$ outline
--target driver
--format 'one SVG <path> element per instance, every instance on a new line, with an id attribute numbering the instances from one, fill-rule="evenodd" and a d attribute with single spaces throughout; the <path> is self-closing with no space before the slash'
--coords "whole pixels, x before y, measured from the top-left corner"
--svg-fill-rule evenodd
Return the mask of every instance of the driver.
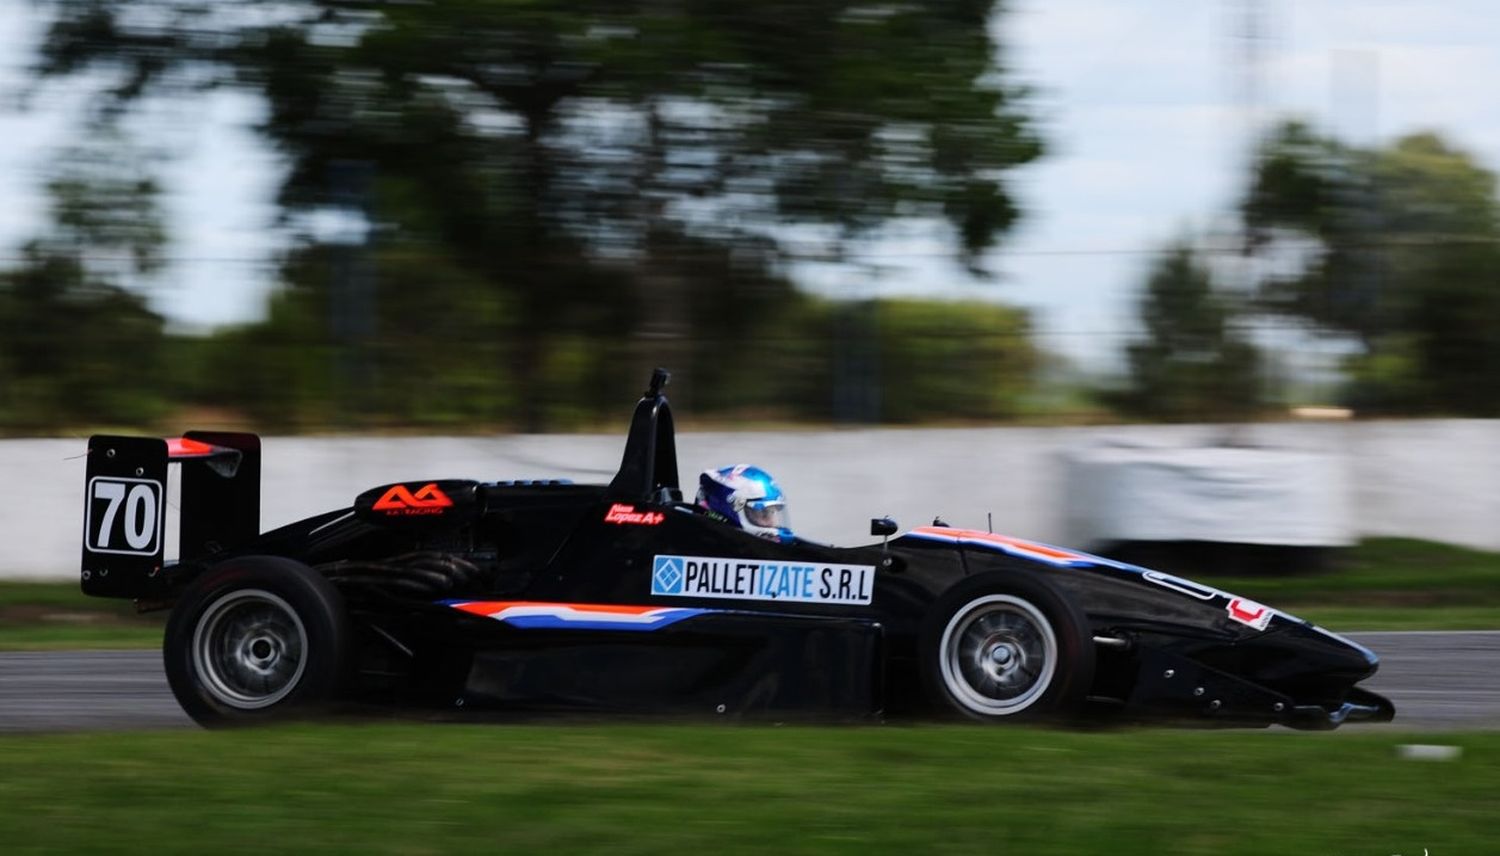
<path id="1" fill-rule="evenodd" d="M 796 539 L 789 526 L 784 494 L 770 474 L 757 467 L 745 464 L 703 471 L 695 504 L 707 511 L 710 516 L 760 536 L 785 543 Z"/>

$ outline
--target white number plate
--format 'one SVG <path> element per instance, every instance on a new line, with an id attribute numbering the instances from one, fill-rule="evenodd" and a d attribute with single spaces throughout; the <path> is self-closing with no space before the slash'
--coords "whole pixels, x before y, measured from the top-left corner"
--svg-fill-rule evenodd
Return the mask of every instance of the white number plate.
<path id="1" fill-rule="evenodd" d="M 154 555 L 160 552 L 163 523 L 163 484 L 157 480 L 100 476 L 90 480 L 87 486 L 86 543 L 91 552 L 131 555 Z"/>

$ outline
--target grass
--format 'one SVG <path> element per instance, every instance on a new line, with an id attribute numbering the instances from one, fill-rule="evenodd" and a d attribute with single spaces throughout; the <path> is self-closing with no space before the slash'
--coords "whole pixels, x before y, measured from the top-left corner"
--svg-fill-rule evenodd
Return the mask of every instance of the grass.
<path id="1" fill-rule="evenodd" d="M 162 644 L 163 632 L 162 623 L 130 624 L 24 624 L 0 626 L 0 651 L 85 650 L 141 649 L 158 647 Z"/>
<path id="2" fill-rule="evenodd" d="M 1278 604 L 1294 615 L 1312 622 L 1322 627 L 1342 632 L 1375 631 L 1455 631 L 1500 630 L 1500 606 L 1292 606 Z"/>
<path id="3" fill-rule="evenodd" d="M 1224 577 L 1207 574 L 1189 575 L 1255 599 L 1264 598 L 1278 606 L 1303 604 L 1388 605 L 1396 604 L 1420 606 L 1493 604 L 1500 607 L 1500 554 L 1416 539 L 1382 538 L 1367 540 L 1344 552 L 1328 572 L 1293 576 L 1244 577 Z"/>
<path id="4" fill-rule="evenodd" d="M 1444 734 L 1440 740 L 1463 748 L 1456 762 L 1399 760 L 1394 745 L 1419 739 L 1386 731 L 1293 736 L 1275 732 L 1061 732 L 957 726 L 833 728 L 678 725 L 469 726 L 405 724 L 308 726 L 240 732 L 101 733 L 0 738 L 0 837 L 8 854 L 53 852 L 262 853 L 268 852 L 413 854 L 458 852 L 765 853 L 970 853 L 1249 854 L 1282 853 L 1393 854 L 1494 852 L 1493 794 L 1500 788 L 1500 734 Z"/>
<path id="5" fill-rule="evenodd" d="M 1329 572 L 1290 576 L 1235 577 L 1200 574 L 1194 577 L 1219 587 L 1275 606 L 1334 630 L 1469 630 L 1500 629 L 1500 554 L 1415 539 L 1382 538 L 1363 541 L 1340 556 Z"/>
<path id="6" fill-rule="evenodd" d="M 1224 589 L 1282 608 L 1334 630 L 1455 630 L 1500 629 L 1500 554 L 1417 540 L 1384 538 L 1368 540 L 1346 552 L 1332 571 L 1298 576 L 1225 577 L 1208 574 L 1189 575 Z M 0 650 L 156 647 L 160 642 L 164 613 L 137 615 L 128 602 L 84 597 L 74 583 L 28 583 L 0 582 Z"/>
<path id="7" fill-rule="evenodd" d="M 160 644 L 165 618 L 165 612 L 138 614 L 130 601 L 86 597 L 82 594 L 76 582 L 0 582 L 0 650 L 36 650 L 138 648 L 156 647 Z"/>

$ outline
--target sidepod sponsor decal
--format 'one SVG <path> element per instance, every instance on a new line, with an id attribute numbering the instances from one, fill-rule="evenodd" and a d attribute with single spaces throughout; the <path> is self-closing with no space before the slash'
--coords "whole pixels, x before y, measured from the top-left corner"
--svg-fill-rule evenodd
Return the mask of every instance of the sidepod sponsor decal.
<path id="1" fill-rule="evenodd" d="M 1235 597 L 1229 600 L 1226 609 L 1229 618 L 1239 623 L 1244 624 L 1260 631 L 1265 630 L 1274 614 L 1274 610 L 1255 602 L 1243 598 Z"/>
<path id="2" fill-rule="evenodd" d="M 521 629 L 602 630 L 651 631 L 712 611 L 702 609 L 622 605 L 508 601 L 445 601 L 446 605 L 468 613 L 494 619 Z"/>
<path id="3" fill-rule="evenodd" d="M 768 601 L 867 605 L 871 603 L 875 570 L 874 566 L 785 562 L 738 558 L 659 555 L 654 558 L 651 588 L 652 595 Z"/>

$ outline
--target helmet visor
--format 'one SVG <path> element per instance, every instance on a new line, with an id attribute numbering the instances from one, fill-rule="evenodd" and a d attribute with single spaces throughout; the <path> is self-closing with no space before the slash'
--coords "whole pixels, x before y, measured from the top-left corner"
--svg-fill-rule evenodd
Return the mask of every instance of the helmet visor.
<path id="1" fill-rule="evenodd" d="M 779 501 L 766 502 L 758 501 L 746 504 L 744 512 L 747 521 L 754 526 L 775 529 L 790 529 L 789 521 L 785 505 Z"/>

